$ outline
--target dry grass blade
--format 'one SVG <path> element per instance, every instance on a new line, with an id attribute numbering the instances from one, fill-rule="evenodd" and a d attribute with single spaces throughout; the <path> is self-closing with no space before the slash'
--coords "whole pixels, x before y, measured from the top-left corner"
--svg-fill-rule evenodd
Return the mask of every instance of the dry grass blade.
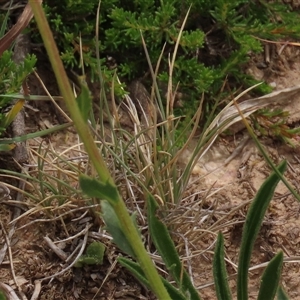
<path id="1" fill-rule="evenodd" d="M 55 244 L 47 235 L 46 237 L 45 235 L 44 240 L 52 251 L 58 256 L 61 260 L 66 261 L 68 257 L 66 253 L 61 249 L 57 246 Z"/>
<path id="2" fill-rule="evenodd" d="M 23 12 L 19 18 L 18 18 L 17 22 L 0 40 L 0 56 L 2 55 L 5 50 L 9 49 L 12 43 L 22 31 L 25 27 L 26 28 L 33 16 L 33 15 L 30 4 L 28 3 L 25 7 Z M 37 3 L 42 3 L 42 0 L 36 0 L 39 2 Z"/>
<path id="3" fill-rule="evenodd" d="M 203 150 L 199 158 L 201 158 L 211 146 L 219 134 L 221 133 L 232 125 L 241 120 L 242 118 L 237 108 L 233 105 L 240 97 L 251 89 L 257 86 L 257 84 L 251 88 L 245 91 L 229 103 L 218 115 L 213 121 L 208 128 L 205 134 L 207 137 L 212 131 L 216 131 L 207 145 Z M 258 110 L 271 104 L 276 104 L 280 103 L 290 97 L 294 96 L 300 92 L 300 86 L 293 86 L 295 87 L 288 88 L 281 90 L 273 92 L 264 96 L 259 97 L 250 99 L 239 103 L 239 108 L 245 118 Z"/>
<path id="4" fill-rule="evenodd" d="M 15 270 L 13 263 L 12 253 L 11 244 L 11 240 L 12 234 L 9 235 L 6 231 L 5 227 L 4 227 L 2 222 L 0 220 L 1 230 L 4 235 L 5 240 L 7 249 L 8 249 L 8 253 L 10 265 L 10 268 L 12 275 L 14 283 L 17 287 L 19 292 L 23 295 L 22 290 L 18 283 L 18 281 L 16 277 Z"/>
<path id="5" fill-rule="evenodd" d="M 41 282 L 39 281 L 35 281 L 34 284 L 34 290 L 30 300 L 37 300 L 39 299 L 39 295 L 41 291 Z"/>
<path id="6" fill-rule="evenodd" d="M 55 99 L 59 99 L 57 100 L 61 101 L 63 100 L 62 97 L 56 96 L 58 97 L 53 97 L 50 93 L 42 80 L 36 71 L 33 72 L 36 78 L 37 78 L 43 89 L 46 93 L 48 96 L 48 98 L 45 97 L 47 96 L 38 96 L 38 99 L 42 100 L 49 99 L 53 104 L 56 108 L 68 122 L 72 122 L 72 120 L 70 118 L 63 110 L 58 104 L 55 100 Z"/>

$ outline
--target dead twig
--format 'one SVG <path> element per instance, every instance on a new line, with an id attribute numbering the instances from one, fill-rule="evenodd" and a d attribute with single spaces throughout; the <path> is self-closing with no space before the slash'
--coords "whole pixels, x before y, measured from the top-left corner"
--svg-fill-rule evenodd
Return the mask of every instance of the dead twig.
<path id="1" fill-rule="evenodd" d="M 8 285 L 1 282 L 0 283 L 0 290 L 3 291 L 8 300 L 20 300 L 20 299 L 12 288 Z"/>
<path id="2" fill-rule="evenodd" d="M 71 264 L 62 270 L 61 271 L 49 276 L 43 278 L 38 280 L 39 281 L 41 282 L 46 280 L 51 279 L 51 280 L 56 277 L 63 274 L 64 273 L 68 270 L 72 268 L 81 256 L 83 253 L 87 243 L 88 237 L 89 228 L 93 225 L 87 224 L 84 231 L 85 231 L 84 239 L 83 239 L 80 250 L 78 254 L 75 258 Z"/>
<path id="3" fill-rule="evenodd" d="M 66 253 L 64 251 L 54 244 L 52 240 L 47 236 L 43 238 L 45 239 L 44 240 L 50 248 L 61 260 L 66 261 L 67 257 L 68 257 Z"/>
<path id="4" fill-rule="evenodd" d="M 39 299 L 39 295 L 41 290 L 41 281 L 35 281 L 35 286 L 34 291 L 30 300 L 35 300 Z"/>

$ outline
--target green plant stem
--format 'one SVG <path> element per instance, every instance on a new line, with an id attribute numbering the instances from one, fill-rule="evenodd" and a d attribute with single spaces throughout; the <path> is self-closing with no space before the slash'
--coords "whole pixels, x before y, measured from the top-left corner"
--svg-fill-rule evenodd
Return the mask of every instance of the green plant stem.
<path id="1" fill-rule="evenodd" d="M 259 141 L 249 124 L 245 117 L 239 108 L 238 104 L 234 101 L 234 104 L 241 117 L 244 124 L 249 134 L 254 141 L 257 147 L 261 153 L 265 160 L 271 168 L 285 185 L 294 197 L 300 202 L 300 196 L 285 178 L 278 170 L 266 152 L 266 151 L 263 146 Z"/>
<path id="2" fill-rule="evenodd" d="M 95 143 L 88 126 L 82 117 L 70 85 L 55 42 L 50 28 L 44 12 L 40 4 L 34 0 L 28 0 L 31 6 L 46 49 L 54 72 L 63 98 L 79 135 L 85 146 L 87 152 L 99 176 L 99 179 L 103 182 L 110 182 L 113 186 L 114 184 L 113 180 Z M 125 203 L 119 195 L 117 201 L 113 203 L 111 203 L 120 221 L 124 233 L 132 247 L 139 263 L 145 274 L 153 291 L 160 300 L 171 300 L 148 254 L 145 249 L 143 244 L 127 210 Z"/>
<path id="3" fill-rule="evenodd" d="M 54 38 L 43 10 L 39 3 L 33 0 L 31 0 L 30 3 L 39 29 L 53 69 L 55 74 L 62 97 L 69 111 L 77 131 L 85 145 L 89 145 L 86 150 L 101 180 L 105 183 L 110 177 L 110 175 L 99 152 L 98 148 L 94 145 L 94 141 L 92 136 L 89 131 L 88 127 L 81 116 L 81 113 L 78 107 L 67 76 L 58 51 Z"/>

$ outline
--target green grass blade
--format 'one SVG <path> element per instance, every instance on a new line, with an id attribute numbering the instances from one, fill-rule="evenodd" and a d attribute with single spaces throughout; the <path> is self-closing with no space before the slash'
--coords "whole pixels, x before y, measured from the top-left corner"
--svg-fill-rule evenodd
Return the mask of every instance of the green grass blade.
<path id="1" fill-rule="evenodd" d="M 280 286 L 277 292 L 277 300 L 289 300 L 289 298 L 283 288 Z"/>
<path id="2" fill-rule="evenodd" d="M 153 196 L 148 194 L 148 219 L 150 234 L 152 239 L 155 246 L 162 258 L 167 268 L 171 274 L 178 285 L 181 292 L 189 298 L 187 299 L 196 300 L 200 300 L 200 297 L 197 291 L 194 287 L 188 275 L 185 270 L 184 270 L 177 252 L 173 242 L 170 236 L 166 226 L 160 221 L 156 215 L 157 205 Z"/>
<path id="3" fill-rule="evenodd" d="M 259 141 L 252 129 L 246 120 L 244 116 L 242 117 L 243 121 L 243 122 L 247 129 L 250 136 L 251 136 L 260 152 L 268 164 L 281 180 L 296 199 L 300 202 L 300 196 L 296 191 L 286 179 L 286 178 L 282 176 L 282 175 L 278 170 L 270 158 L 266 151 L 264 147 Z M 241 111 L 238 112 L 242 115 Z M 238 106 L 236 106 L 238 110 L 239 110 Z"/>
<path id="4" fill-rule="evenodd" d="M 0 29 L 0 38 L 2 38 L 5 34 L 5 32 L 8 26 L 8 21 L 10 14 L 10 9 L 12 5 L 13 1 L 11 0 L 10 2 L 9 9 L 8 9 Z"/>
<path id="5" fill-rule="evenodd" d="M 7 152 L 5 151 L 10 151 L 15 148 L 16 145 L 14 144 L 0 144 L 0 152 L 2 151 Z"/>
<path id="6" fill-rule="evenodd" d="M 50 134 L 57 131 L 65 129 L 73 125 L 71 124 L 73 123 L 65 123 L 67 124 L 58 125 L 51 128 L 36 132 L 20 136 L 21 137 L 17 137 L 6 139 L 0 139 L 0 145 L 5 144 L 9 144 L 26 141 L 27 140 L 39 137 Z"/>
<path id="7" fill-rule="evenodd" d="M 273 300 L 277 292 L 280 279 L 283 261 L 283 253 L 280 251 L 279 253 L 275 255 L 269 263 L 266 268 L 263 274 L 261 281 L 261 283 L 257 300 Z"/>
<path id="8" fill-rule="evenodd" d="M 265 181 L 262 185 L 257 194 L 252 204 L 249 209 L 243 231 L 242 241 L 240 250 L 237 280 L 237 290 L 238 300 L 244 300 L 248 299 L 248 270 L 252 251 L 255 240 L 261 226 L 265 213 L 272 198 L 276 187 L 280 179 L 274 171 Z M 287 166 L 286 160 L 279 165 L 278 170 L 281 174 L 284 172 Z"/>
<path id="9" fill-rule="evenodd" d="M 132 274 L 144 285 L 149 288 L 149 283 L 144 274 L 142 270 L 138 264 L 126 258 L 120 257 L 119 259 L 118 257 L 118 262 L 124 267 Z M 166 280 L 162 277 L 161 278 L 165 287 L 171 298 L 171 299 L 182 300 L 186 300 L 186 297 Z"/>
<path id="10" fill-rule="evenodd" d="M 217 241 L 214 253 L 213 268 L 214 279 L 216 291 L 217 296 L 218 300 L 231 300 L 232 298 L 228 283 L 227 275 L 224 257 L 224 240 L 221 231 L 218 235 Z"/>

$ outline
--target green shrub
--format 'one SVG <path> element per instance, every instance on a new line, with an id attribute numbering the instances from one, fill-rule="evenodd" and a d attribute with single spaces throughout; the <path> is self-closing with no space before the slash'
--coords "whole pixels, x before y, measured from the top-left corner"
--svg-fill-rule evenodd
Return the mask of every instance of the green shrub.
<path id="1" fill-rule="evenodd" d="M 111 57 L 116 61 L 119 76 L 128 81 L 144 76 L 148 71 L 148 67 L 142 45 L 140 32 L 143 34 L 152 62 L 156 64 L 165 43 L 164 53 L 159 74 L 159 80 L 166 82 L 168 77 L 168 57 L 173 51 L 182 23 L 191 4 L 191 9 L 180 43 L 180 47 L 173 75 L 174 88 L 180 82 L 180 90 L 186 95 L 183 107 L 179 111 L 181 115 L 194 111 L 202 92 L 207 95 L 206 99 L 207 110 L 211 109 L 217 99 L 224 98 L 220 92 L 226 78 L 230 84 L 233 90 L 239 86 L 247 87 L 256 81 L 242 71 L 249 58 L 249 54 L 261 51 L 262 47 L 261 42 L 255 38 L 277 39 L 284 36 L 292 36 L 299 32 L 298 15 L 287 6 L 278 1 L 270 3 L 264 1 L 220 0 L 207 1 L 197 0 L 183 2 L 178 0 L 156 1 L 152 0 L 136 1 L 112 1 L 102 0 L 100 11 L 100 54 L 104 71 L 105 79 L 108 83 L 113 79 L 108 67 L 107 57 Z M 60 50 L 61 57 L 66 65 L 73 68 L 79 66 L 80 38 L 82 39 L 84 63 L 96 73 L 95 44 L 95 29 L 98 0 L 92 0 L 85 2 L 78 0 L 51 0 L 44 3 L 46 12 Z M 270 91 L 269 86 L 261 85 L 258 89 L 262 92 Z M 33 25 L 32 30 L 36 30 Z"/>

